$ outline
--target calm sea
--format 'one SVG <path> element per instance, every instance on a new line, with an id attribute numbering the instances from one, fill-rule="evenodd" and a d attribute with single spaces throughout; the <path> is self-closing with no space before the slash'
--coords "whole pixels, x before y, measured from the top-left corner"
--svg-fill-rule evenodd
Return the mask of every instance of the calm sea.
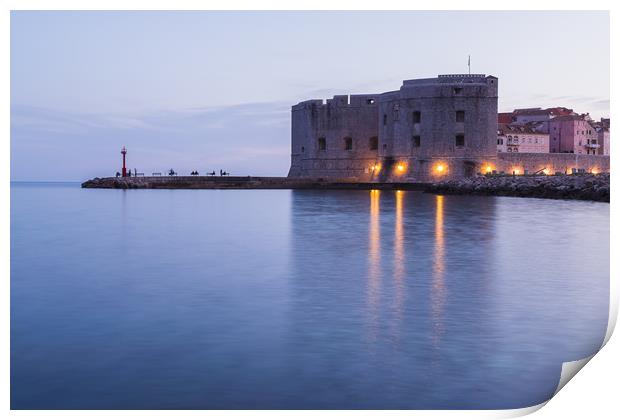
<path id="1" fill-rule="evenodd" d="M 548 400 L 557 386 L 562 362 L 584 358 L 599 349 L 606 331 L 609 300 L 609 204 L 603 203 L 498 197 L 439 196 L 409 191 L 315 191 L 105 190 L 80 189 L 79 184 L 11 184 L 11 408 L 35 409 L 368 408 L 519 408 Z"/>

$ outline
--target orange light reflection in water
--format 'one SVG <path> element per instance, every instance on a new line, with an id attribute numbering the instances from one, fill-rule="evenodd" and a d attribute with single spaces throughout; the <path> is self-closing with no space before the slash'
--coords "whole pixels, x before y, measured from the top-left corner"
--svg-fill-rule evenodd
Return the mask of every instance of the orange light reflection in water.
<path id="1" fill-rule="evenodd" d="M 395 222 L 394 245 L 394 293 L 395 291 L 394 301 L 395 321 L 399 324 L 403 318 L 403 307 L 405 291 L 405 262 L 404 239 L 403 212 L 403 207 L 405 192 L 398 189 L 395 193 Z M 399 329 L 400 325 L 395 325 L 395 328 Z M 400 334 L 396 334 L 397 339 Z"/>
<path id="2" fill-rule="evenodd" d="M 370 190 L 370 209 L 368 257 L 369 266 L 368 275 L 367 298 L 369 311 L 369 315 L 371 319 L 369 327 L 369 340 L 376 341 L 379 329 L 378 307 L 380 296 L 381 270 L 380 259 L 381 261 L 380 226 L 379 212 L 380 210 L 380 190 Z"/>
<path id="3" fill-rule="evenodd" d="M 443 317 L 444 306 L 446 297 L 446 288 L 444 280 L 445 263 L 444 259 L 445 255 L 444 232 L 444 197 L 437 194 L 436 199 L 435 234 L 434 259 L 433 268 L 433 275 L 431 289 L 431 313 L 433 325 L 433 332 L 432 341 L 434 348 L 438 347 L 444 332 Z"/>

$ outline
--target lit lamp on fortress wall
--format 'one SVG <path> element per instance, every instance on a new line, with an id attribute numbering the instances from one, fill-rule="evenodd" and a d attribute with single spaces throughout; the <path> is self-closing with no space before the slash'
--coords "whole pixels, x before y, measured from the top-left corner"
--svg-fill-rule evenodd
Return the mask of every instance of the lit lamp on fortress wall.
<path id="1" fill-rule="evenodd" d="M 444 175 L 447 171 L 447 165 L 443 163 L 437 163 L 434 167 L 434 172 L 438 175 Z"/>

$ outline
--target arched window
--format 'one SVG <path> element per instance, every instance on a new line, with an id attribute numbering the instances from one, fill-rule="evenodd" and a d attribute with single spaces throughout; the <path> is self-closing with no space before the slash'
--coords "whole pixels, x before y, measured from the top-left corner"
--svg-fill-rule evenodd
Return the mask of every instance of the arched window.
<path id="1" fill-rule="evenodd" d="M 321 152 L 322 151 L 326 150 L 326 141 L 325 137 L 320 137 L 318 140 L 318 148 Z"/>
<path id="2" fill-rule="evenodd" d="M 378 137 L 374 136 L 376 137 L 371 137 L 369 140 L 369 146 L 370 150 L 378 150 Z"/>

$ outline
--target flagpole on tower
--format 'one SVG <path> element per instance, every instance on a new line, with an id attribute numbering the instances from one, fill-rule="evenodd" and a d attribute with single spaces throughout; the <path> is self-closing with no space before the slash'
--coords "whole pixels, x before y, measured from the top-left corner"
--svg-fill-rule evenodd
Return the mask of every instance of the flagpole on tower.
<path id="1" fill-rule="evenodd" d="M 468 74 L 471 75 L 471 58 L 469 54 L 468 57 Z"/>

